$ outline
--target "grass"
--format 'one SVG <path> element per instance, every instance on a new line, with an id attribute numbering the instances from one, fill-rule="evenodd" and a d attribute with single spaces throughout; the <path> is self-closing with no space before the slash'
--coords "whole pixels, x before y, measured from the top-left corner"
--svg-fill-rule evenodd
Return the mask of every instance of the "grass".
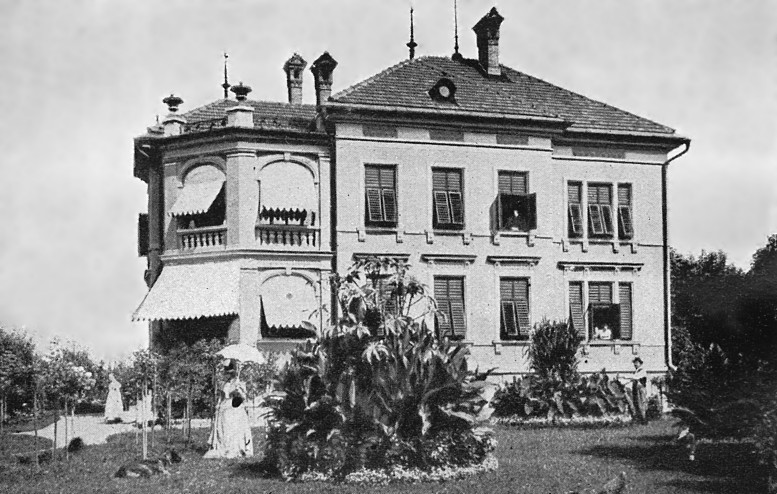
<path id="1" fill-rule="evenodd" d="M 184 450 L 180 432 L 173 433 L 170 444 L 183 453 L 184 462 L 174 467 L 171 477 L 160 476 L 149 479 L 112 479 L 112 475 L 120 465 L 139 457 L 140 448 L 133 433 L 112 436 L 105 445 L 87 447 L 68 461 L 58 461 L 45 465 L 43 473 L 34 473 L 33 467 L 16 463 L 9 455 L 17 447 L 24 451 L 32 450 L 32 438 L 0 437 L 0 492 L 37 493 L 55 492 L 178 493 L 323 493 L 382 494 L 397 492 L 418 493 L 505 493 L 558 494 L 597 487 L 622 471 L 626 472 L 629 494 L 755 493 L 764 491 L 765 480 L 749 443 L 703 443 L 698 446 L 695 462 L 688 462 L 685 449 L 670 442 L 677 430 L 670 421 L 660 420 L 645 426 L 592 429 L 523 429 L 497 426 L 499 469 L 495 472 L 448 483 L 365 487 L 320 483 L 290 484 L 277 479 L 265 479 L 258 467 L 258 458 L 235 460 L 202 460 L 208 430 L 194 430 L 192 448 Z M 162 434 L 156 434 L 155 454 L 160 454 L 167 445 Z M 262 435 L 260 430 L 254 430 L 256 443 L 260 443 Z"/>

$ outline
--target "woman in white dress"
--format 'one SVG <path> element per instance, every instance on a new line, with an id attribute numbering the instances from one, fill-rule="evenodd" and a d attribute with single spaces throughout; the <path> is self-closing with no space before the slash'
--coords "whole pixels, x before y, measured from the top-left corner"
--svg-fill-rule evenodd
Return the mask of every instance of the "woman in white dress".
<path id="1" fill-rule="evenodd" d="M 105 405 L 105 410 L 104 417 L 106 421 L 111 421 L 116 419 L 120 419 L 123 417 L 124 411 L 121 392 L 121 386 L 112 373 L 110 373 L 109 378 L 108 393 Z"/>
<path id="2" fill-rule="evenodd" d="M 239 378 L 239 374 L 236 370 L 236 365 L 233 360 L 225 369 L 228 379 L 222 389 L 222 394 L 216 412 L 214 424 L 209 441 L 210 449 L 203 458 L 225 458 L 248 457 L 253 456 L 253 443 L 248 414 L 244 404 L 246 399 L 246 389 L 244 383 Z"/>

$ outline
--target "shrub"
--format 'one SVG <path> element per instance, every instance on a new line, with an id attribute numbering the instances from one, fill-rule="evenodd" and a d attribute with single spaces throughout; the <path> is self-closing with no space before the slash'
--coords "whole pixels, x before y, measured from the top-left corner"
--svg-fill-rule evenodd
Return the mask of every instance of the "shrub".
<path id="1" fill-rule="evenodd" d="M 552 421 L 561 418 L 592 417 L 609 417 L 615 415 L 624 415 L 633 409 L 632 398 L 626 387 L 616 380 L 611 380 L 604 369 L 601 372 L 587 376 L 577 376 L 573 382 L 564 382 L 532 376 L 527 376 L 522 379 L 517 379 L 497 391 L 494 401 L 495 415 L 501 417 L 546 418 Z"/>
<path id="2" fill-rule="evenodd" d="M 571 325 L 566 322 L 553 322 L 543 319 L 540 323 L 536 324 L 531 334 L 530 344 L 528 348 L 528 356 L 531 367 L 539 378 L 544 381 L 570 383 L 576 381 L 578 361 L 577 352 L 583 338 L 577 333 Z"/>
<path id="3" fill-rule="evenodd" d="M 772 401 L 768 409 L 763 413 L 759 422 L 755 429 L 754 434 L 756 448 L 761 462 L 767 470 L 768 480 L 768 493 L 777 493 L 777 401 Z"/>
<path id="4" fill-rule="evenodd" d="M 467 368 L 468 348 L 461 343 L 443 339 L 423 321 L 409 316 L 415 303 L 428 304 L 432 311 L 435 305 L 421 284 L 406 274 L 406 264 L 387 259 L 369 259 L 355 264 L 345 276 L 335 278 L 334 283 L 343 316 L 339 323 L 315 340 L 309 340 L 294 351 L 280 378 L 279 393 L 266 401 L 273 411 L 268 434 L 267 457 L 286 478 L 297 478 L 306 472 L 322 472 L 341 477 L 359 469 L 389 468 L 396 465 L 429 468 L 441 465 L 468 465 L 482 462 L 494 446 L 490 430 L 477 427 L 478 423 L 487 419 L 492 411 L 488 404 L 489 393 L 494 387 L 485 381 L 486 375 L 478 375 Z"/>

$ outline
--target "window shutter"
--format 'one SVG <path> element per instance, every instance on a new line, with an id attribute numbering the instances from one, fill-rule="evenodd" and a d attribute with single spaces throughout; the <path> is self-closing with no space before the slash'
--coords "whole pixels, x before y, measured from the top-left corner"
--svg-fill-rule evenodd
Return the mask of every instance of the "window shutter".
<path id="1" fill-rule="evenodd" d="M 379 168 L 380 182 L 380 186 L 383 188 L 388 188 L 395 189 L 395 170 L 393 166 L 382 166 Z"/>
<path id="2" fill-rule="evenodd" d="M 588 184 L 587 191 L 587 195 L 588 203 L 591 204 L 595 204 L 599 202 L 598 199 L 598 186 L 590 184 Z"/>
<path id="3" fill-rule="evenodd" d="M 611 235 L 613 234 L 613 225 L 612 210 L 609 204 L 600 205 L 603 227 L 604 233 Z"/>
<path id="4" fill-rule="evenodd" d="M 458 225 L 463 225 L 464 221 L 464 209 L 462 195 L 460 192 L 449 191 L 448 195 L 450 203 L 451 223 Z"/>
<path id="5" fill-rule="evenodd" d="M 620 283 L 619 286 L 620 314 L 620 339 L 627 340 L 631 340 L 633 332 L 632 329 L 632 322 L 633 318 L 632 311 L 632 285 L 629 283 Z"/>
<path id="6" fill-rule="evenodd" d="M 569 182 L 568 185 L 568 203 L 571 204 L 576 203 L 574 204 L 579 204 L 582 202 L 581 185 L 579 182 Z"/>
<path id="7" fill-rule="evenodd" d="M 436 215 L 436 220 L 438 224 L 451 224 L 451 216 L 448 201 L 448 194 L 444 191 L 434 191 L 434 207 Z"/>
<path id="8" fill-rule="evenodd" d="M 522 203 L 523 209 L 520 213 L 524 219 L 526 227 L 526 230 L 533 230 L 537 228 L 537 216 L 536 193 L 529 194 L 522 195 L 523 200 Z"/>
<path id="9" fill-rule="evenodd" d="M 137 232 L 138 250 L 138 256 L 141 257 L 147 256 L 149 251 L 149 221 L 148 214 L 144 213 L 140 213 L 138 216 Z"/>
<path id="10" fill-rule="evenodd" d="M 518 336 L 519 332 L 514 302 L 511 300 L 503 300 L 501 303 L 502 323 L 503 331 L 507 336 Z"/>
<path id="11" fill-rule="evenodd" d="M 520 295 L 514 303 L 516 311 L 520 334 L 522 336 L 528 336 L 530 331 L 529 306 L 528 299 Z"/>
<path id="12" fill-rule="evenodd" d="M 600 205 L 596 204 L 588 204 L 589 220 L 589 224 L 592 233 L 600 235 L 604 233 L 604 227 L 602 219 L 602 215 Z"/>
<path id="13" fill-rule="evenodd" d="M 633 223 L 631 207 L 622 205 L 618 207 L 619 219 L 619 233 L 621 237 L 625 238 L 629 238 L 633 237 Z"/>
<path id="14" fill-rule="evenodd" d="M 583 226 L 582 209 L 580 203 L 570 203 L 568 207 L 569 217 L 569 227 L 571 236 L 579 236 L 583 234 Z"/>
<path id="15" fill-rule="evenodd" d="M 440 277 L 434 277 L 434 294 L 438 310 L 437 324 L 438 330 L 441 335 L 450 333 L 451 329 L 451 313 L 448 295 L 447 279 Z"/>
<path id="16" fill-rule="evenodd" d="M 381 208 L 381 198 L 380 189 L 376 188 L 367 188 L 367 197 L 368 217 L 370 222 L 380 222 L 383 220 L 383 216 Z"/>
<path id="17" fill-rule="evenodd" d="M 452 299 L 450 302 L 451 309 L 452 331 L 454 337 L 464 337 L 466 333 L 466 318 L 463 298 L 459 299 Z"/>
<path id="18" fill-rule="evenodd" d="M 583 290 L 582 283 L 578 282 L 571 282 L 569 285 L 569 296 L 570 318 L 573 328 L 580 336 L 585 338 L 586 334 L 584 321 L 583 300 Z"/>
<path id="19" fill-rule="evenodd" d="M 445 172 L 447 177 L 447 190 L 452 191 L 456 191 L 461 192 L 462 187 L 461 174 L 461 170 L 449 170 Z"/>
<path id="20" fill-rule="evenodd" d="M 631 204 L 631 184 L 620 184 L 618 187 L 618 204 L 627 206 Z"/>
<path id="21" fill-rule="evenodd" d="M 528 174 L 524 172 L 511 172 L 503 171 L 498 173 L 498 192 L 505 194 L 524 194 L 528 193 Z"/>
<path id="22" fill-rule="evenodd" d="M 382 191 L 384 217 L 384 221 L 389 222 L 396 222 L 397 219 L 396 214 L 396 202 L 395 193 L 393 188 L 383 188 Z"/>
<path id="23" fill-rule="evenodd" d="M 379 167 L 370 165 L 365 165 L 365 184 L 366 188 L 381 188 L 380 177 L 380 171 Z"/>

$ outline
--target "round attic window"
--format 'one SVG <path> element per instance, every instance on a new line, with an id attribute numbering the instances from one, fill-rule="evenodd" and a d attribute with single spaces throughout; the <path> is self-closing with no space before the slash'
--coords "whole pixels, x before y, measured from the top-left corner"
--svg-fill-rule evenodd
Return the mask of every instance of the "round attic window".
<path id="1" fill-rule="evenodd" d="M 449 102 L 455 102 L 455 97 L 456 87 L 450 79 L 443 77 L 429 90 L 429 94 L 434 100 Z"/>

